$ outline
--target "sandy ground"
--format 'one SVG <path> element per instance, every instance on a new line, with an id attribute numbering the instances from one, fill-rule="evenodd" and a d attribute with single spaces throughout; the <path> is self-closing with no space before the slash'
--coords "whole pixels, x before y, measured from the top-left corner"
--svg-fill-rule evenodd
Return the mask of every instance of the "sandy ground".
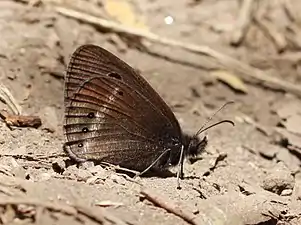
<path id="1" fill-rule="evenodd" d="M 248 18 L 248 12 L 242 13 L 242 5 L 252 1 L 219 0 L 185 1 L 132 1 L 136 15 L 143 16 L 145 25 L 157 35 L 190 44 L 208 46 L 225 55 L 240 60 L 241 65 L 249 65 L 263 72 L 265 76 L 277 79 L 280 85 L 265 85 L 263 81 L 243 75 L 237 68 L 207 55 L 193 53 L 175 46 L 163 45 L 129 35 L 120 34 L 89 23 L 65 16 L 58 12 L 57 6 L 84 11 L 109 20 L 115 20 L 104 5 L 110 1 L 49 1 L 12 1 L 0 0 L 0 81 L 14 97 L 21 110 L 21 115 L 39 116 L 43 122 L 40 128 L 8 126 L 3 120 L 0 124 L 0 220 L 2 224 L 198 224 L 301 224 L 301 142 L 300 119 L 301 112 L 298 108 L 300 93 L 284 86 L 288 83 L 301 87 L 300 52 L 300 19 L 294 13 L 301 9 L 300 1 L 268 1 L 253 5 L 256 16 L 242 30 L 244 38 L 233 46 L 240 16 Z M 135 68 L 139 70 L 174 111 L 184 131 L 192 134 L 226 101 L 234 101 L 212 120 L 230 119 L 236 123 L 235 127 L 222 125 L 208 131 L 209 144 L 206 150 L 197 160 L 184 162 L 185 177 L 181 182 L 182 190 L 176 190 L 176 176 L 156 176 L 140 177 L 134 180 L 109 168 L 87 165 L 77 165 L 71 162 L 62 149 L 64 138 L 62 129 L 64 106 L 63 100 L 64 82 L 64 72 L 70 56 L 76 47 L 88 43 L 93 43 L 108 49 Z M 295 149 L 288 148 L 278 130 L 296 133 Z M 231 74 L 232 78 L 215 78 L 216 71 Z M 12 113 L 7 102 L 2 102 L 0 109 Z M 169 26 L 163 19 L 170 15 L 174 20 Z M 297 119 L 290 123 L 284 117 L 290 115 Z M 232 77 L 242 78 L 239 83 Z"/>

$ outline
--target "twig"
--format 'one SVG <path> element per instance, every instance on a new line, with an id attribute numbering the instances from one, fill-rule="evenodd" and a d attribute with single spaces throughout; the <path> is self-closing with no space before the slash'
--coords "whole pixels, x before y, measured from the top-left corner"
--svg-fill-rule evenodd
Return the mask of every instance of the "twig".
<path id="1" fill-rule="evenodd" d="M 16 0 L 14 1 L 19 2 L 27 4 L 31 7 L 35 6 L 39 4 L 41 0 Z"/>
<path id="2" fill-rule="evenodd" d="M 13 196 L 15 194 L 11 192 L 8 188 L 0 186 L 0 192 L 5 194 L 9 196 Z"/>
<path id="3" fill-rule="evenodd" d="M 55 153 L 50 155 L 36 154 L 33 155 L 29 154 L 23 154 L 13 153 L 1 154 L 0 152 L 0 157 L 12 157 L 16 159 L 24 159 L 28 161 L 37 161 L 39 162 L 43 160 L 44 159 L 56 158 L 61 157 L 66 157 L 66 155 L 62 153 L 62 154 Z"/>
<path id="4" fill-rule="evenodd" d="M 10 170 L 5 166 L 0 165 L 0 175 L 2 173 L 3 174 L 10 177 L 14 177 L 14 174 L 10 172 Z"/>
<path id="5" fill-rule="evenodd" d="M 231 39 L 231 44 L 235 45 L 239 45 L 242 41 L 246 35 L 247 31 L 250 26 L 250 22 L 252 21 L 252 15 L 253 3 L 256 1 L 254 0 L 243 0 L 242 3 L 241 8 L 238 19 L 235 26 L 235 30 L 233 32 Z"/>
<path id="6" fill-rule="evenodd" d="M 187 222 L 193 225 L 199 225 L 204 224 L 200 221 L 198 221 L 197 217 L 192 213 L 185 211 L 187 210 L 182 209 L 174 204 L 163 199 L 151 192 L 144 189 L 145 190 L 141 190 L 140 193 L 142 195 L 148 200 L 154 204 L 177 216 L 181 218 Z"/>
<path id="7" fill-rule="evenodd" d="M 46 162 L 46 163 L 39 161 L 41 162 L 28 162 L 20 163 L 20 166 L 24 168 L 30 168 L 28 167 L 32 168 L 41 169 L 41 168 L 50 169 L 52 168 L 52 165 L 51 164 Z"/>
<path id="8" fill-rule="evenodd" d="M 103 201 L 102 201 L 95 203 L 96 206 L 105 207 L 111 207 L 113 206 L 115 208 L 122 206 L 124 206 L 124 203 L 120 202 L 115 202 L 107 200 L 107 201 L 105 200 Z"/>
<path id="9" fill-rule="evenodd" d="M 30 205 L 39 206 L 55 211 L 59 211 L 69 215 L 75 215 L 77 214 L 77 210 L 73 207 L 71 206 L 54 203 L 46 202 L 33 199 L 28 199 L 16 198 L 18 199 L 13 198 L 9 198 L 5 199 L 1 198 L 0 200 L 0 204 L 1 206 L 6 205 L 21 205 L 19 204 Z"/>
<path id="10" fill-rule="evenodd" d="M 87 217 L 100 224 L 102 224 L 107 221 L 109 221 L 117 225 L 126 225 L 127 223 L 116 217 L 111 214 L 103 209 L 95 210 L 92 208 L 84 207 L 86 206 L 76 205 L 72 206 L 49 202 L 42 201 L 31 199 L 25 199 L 19 198 L 17 199 L 10 198 L 6 199 L 0 199 L 0 205 L 18 205 L 22 204 L 26 205 L 30 205 L 38 207 L 42 207 L 46 208 L 50 210 L 61 212 L 66 214 L 75 216 L 79 213 Z"/>
<path id="11" fill-rule="evenodd" d="M 255 15 L 254 20 L 258 25 L 258 26 L 267 36 L 271 38 L 271 39 L 274 43 L 278 51 L 279 52 L 283 52 L 287 46 L 287 42 L 284 36 L 279 32 L 277 30 L 274 25 L 268 22 L 268 21 L 261 17 Z"/>
<path id="12" fill-rule="evenodd" d="M 301 48 L 301 43 L 300 39 L 301 35 L 300 28 L 297 24 L 293 23 L 290 23 L 286 28 L 287 32 L 285 32 L 286 37 L 287 39 L 292 45 L 296 50 L 300 50 Z"/>
<path id="13" fill-rule="evenodd" d="M 0 100 L 7 104 L 8 106 L 15 115 L 20 115 L 21 113 L 21 107 L 20 107 L 15 99 L 8 89 L 2 84 L 0 84 Z"/>
<path id="14" fill-rule="evenodd" d="M 212 166 L 210 168 L 211 171 L 215 170 L 217 167 L 219 162 L 224 160 L 227 156 L 227 154 L 225 153 L 218 153 L 217 158 L 216 156 Z"/>
<path id="15" fill-rule="evenodd" d="M 11 115 L 4 111 L 1 111 L 0 114 L 0 118 L 4 120 L 4 121 L 8 126 L 27 127 L 31 127 L 38 128 L 42 124 L 41 120 L 38 116 L 34 116 L 16 115 Z"/>
<path id="16" fill-rule="evenodd" d="M 133 28 L 126 27 L 120 24 L 110 21 L 93 16 L 85 13 L 80 12 L 70 9 L 62 7 L 56 7 L 55 10 L 59 13 L 66 16 L 77 19 L 84 22 L 92 24 L 96 26 L 108 29 L 118 33 L 124 33 L 149 40 L 150 41 L 166 45 L 179 47 L 191 52 L 211 57 L 218 61 L 222 65 L 234 71 L 238 72 L 242 79 L 248 82 L 259 83 L 264 86 L 275 89 L 293 93 L 298 96 L 301 96 L 301 87 L 297 85 L 276 78 L 271 76 L 267 76 L 264 72 L 258 69 L 252 67 L 242 62 L 231 57 L 216 51 L 207 46 L 203 46 L 191 44 L 180 42 L 175 40 L 162 37 L 150 32 L 143 31 Z"/>
<path id="17" fill-rule="evenodd" d="M 284 11 L 289 19 L 290 19 L 291 22 L 295 22 L 297 21 L 296 19 L 295 10 L 294 12 L 293 7 L 290 1 L 291 0 L 283 0 L 282 5 L 284 9 Z"/>
<path id="18" fill-rule="evenodd" d="M 0 181 L 0 186 L 7 187 L 11 189 L 15 189 L 22 193 L 26 193 L 27 191 L 21 184 L 11 183 L 5 183 L 2 181 Z"/>
<path id="19" fill-rule="evenodd" d="M 47 73 L 55 78 L 60 79 L 64 79 L 64 75 L 65 77 L 64 73 L 63 73 L 60 71 L 51 70 L 47 70 L 43 72 Z"/>
<path id="20" fill-rule="evenodd" d="M 95 221 L 102 223 L 105 221 L 109 221 L 116 225 L 127 225 L 127 223 L 109 213 L 105 211 L 103 210 L 105 209 L 99 209 L 95 210 L 84 206 L 76 205 L 75 207 L 79 213 L 80 213 L 86 216 Z"/>

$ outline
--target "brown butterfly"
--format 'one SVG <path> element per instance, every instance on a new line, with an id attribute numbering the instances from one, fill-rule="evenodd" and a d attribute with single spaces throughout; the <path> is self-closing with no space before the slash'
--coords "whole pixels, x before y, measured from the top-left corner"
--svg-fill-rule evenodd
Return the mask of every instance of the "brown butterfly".
<path id="1" fill-rule="evenodd" d="M 66 138 L 64 149 L 71 158 L 79 162 L 89 160 L 114 164 L 130 169 L 144 172 L 151 168 L 162 170 L 170 166 L 179 165 L 178 177 L 182 174 L 184 158 L 188 156 L 197 156 L 202 152 L 207 144 L 207 138 L 199 139 L 200 133 L 215 125 L 203 129 L 204 125 L 193 137 L 183 134 L 175 115 L 154 89 L 148 84 L 146 80 L 127 64 L 111 53 L 100 47 L 93 45 L 85 45 L 78 48 L 72 55 L 65 78 L 65 116 L 64 131 Z M 230 120 L 224 120 L 216 124 L 226 122 L 233 124 Z"/>

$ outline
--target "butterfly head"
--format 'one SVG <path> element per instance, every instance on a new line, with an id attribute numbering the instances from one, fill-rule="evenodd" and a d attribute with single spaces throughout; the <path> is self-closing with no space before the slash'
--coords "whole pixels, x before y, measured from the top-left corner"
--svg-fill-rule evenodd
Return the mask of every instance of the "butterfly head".
<path id="1" fill-rule="evenodd" d="M 208 143 L 208 139 L 207 136 L 205 136 L 201 139 L 197 136 L 192 136 L 189 141 L 188 144 L 187 146 L 186 144 L 186 149 L 185 153 L 187 157 L 195 157 L 201 154 L 205 149 Z"/>
<path id="2" fill-rule="evenodd" d="M 196 133 L 194 136 L 190 137 L 187 135 L 184 136 L 184 149 L 186 150 L 185 153 L 186 156 L 195 157 L 204 151 L 206 146 L 207 146 L 208 140 L 207 136 L 205 135 L 202 140 L 199 137 L 200 134 L 213 127 L 223 123 L 229 123 L 234 126 L 234 122 L 230 120 L 223 120 L 208 126 L 206 126 L 213 118 L 214 116 L 226 106 L 233 103 L 234 102 L 230 101 L 226 103 L 219 109 L 209 118 L 207 120 L 203 125 Z"/>
<path id="3" fill-rule="evenodd" d="M 208 143 L 208 138 L 206 134 L 202 139 L 201 139 L 199 135 L 209 129 L 217 125 L 224 123 L 229 123 L 234 126 L 234 122 L 230 120 L 223 120 L 209 126 L 205 128 L 202 127 L 195 135 L 191 136 L 184 134 L 183 140 L 184 148 L 184 153 L 186 157 L 195 157 L 201 154 L 205 149 Z"/>

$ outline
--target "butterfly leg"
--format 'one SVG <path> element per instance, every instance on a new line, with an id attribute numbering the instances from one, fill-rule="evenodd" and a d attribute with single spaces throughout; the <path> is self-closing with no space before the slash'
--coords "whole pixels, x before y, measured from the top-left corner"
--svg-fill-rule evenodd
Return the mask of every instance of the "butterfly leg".
<path id="1" fill-rule="evenodd" d="M 150 166 L 149 166 L 143 171 L 138 174 L 135 175 L 134 179 L 139 176 L 143 175 L 145 173 L 155 165 L 160 159 L 163 155 L 169 151 L 171 150 L 169 149 L 165 150 L 154 162 L 152 162 Z"/>
<path id="2" fill-rule="evenodd" d="M 178 164 L 177 179 L 177 189 L 181 189 L 180 184 L 180 178 L 183 179 L 184 175 L 183 170 L 184 156 L 183 158 L 184 154 L 184 147 L 183 144 L 181 150 L 180 154 L 180 158 Z"/>
<path id="3" fill-rule="evenodd" d="M 119 166 L 115 166 L 115 168 L 113 169 L 118 170 L 123 172 L 132 173 L 130 174 L 135 174 L 134 178 L 138 177 L 140 175 L 140 171 L 139 173 L 138 171 L 125 168 Z"/>

